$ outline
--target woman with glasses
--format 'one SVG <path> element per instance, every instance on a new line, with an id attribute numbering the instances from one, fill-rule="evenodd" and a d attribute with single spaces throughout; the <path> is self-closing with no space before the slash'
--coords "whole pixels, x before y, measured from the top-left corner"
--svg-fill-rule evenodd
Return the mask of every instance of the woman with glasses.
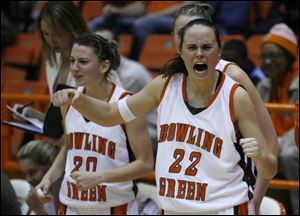
<path id="1" fill-rule="evenodd" d="M 258 83 L 257 87 L 264 101 L 270 103 L 294 103 L 299 101 L 299 73 L 298 52 L 298 44 L 297 39 L 293 31 L 285 24 L 281 23 L 273 26 L 268 34 L 264 38 L 261 52 L 262 62 L 262 69 L 268 78 Z M 299 180 L 299 152 L 295 144 L 294 133 L 294 114 L 289 112 L 273 112 L 275 113 L 270 113 L 276 129 L 280 148 L 278 157 L 279 171 L 285 177 L 290 180 Z M 298 191 L 290 191 L 290 198 L 293 210 L 292 214 L 299 214 L 299 196 Z"/>

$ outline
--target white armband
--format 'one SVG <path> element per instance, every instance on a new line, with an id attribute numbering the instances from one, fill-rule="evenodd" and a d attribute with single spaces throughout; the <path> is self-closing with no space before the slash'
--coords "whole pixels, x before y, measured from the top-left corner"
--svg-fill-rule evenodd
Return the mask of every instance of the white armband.
<path id="1" fill-rule="evenodd" d="M 127 97 L 125 98 L 124 98 L 118 101 L 118 108 L 120 113 L 122 117 L 125 122 L 129 122 L 137 118 L 130 110 L 127 104 L 127 101 L 128 97 Z"/>

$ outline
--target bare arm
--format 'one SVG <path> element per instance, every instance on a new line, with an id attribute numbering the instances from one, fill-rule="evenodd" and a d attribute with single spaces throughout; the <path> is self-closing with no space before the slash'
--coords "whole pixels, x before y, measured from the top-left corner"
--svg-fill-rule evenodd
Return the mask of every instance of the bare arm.
<path id="1" fill-rule="evenodd" d="M 46 116 L 45 113 L 41 112 L 34 108 L 30 106 L 25 108 L 22 111 L 22 115 L 33 118 L 36 118 L 42 122 L 44 122 L 45 116 Z M 24 105 L 19 104 L 15 104 L 13 108 L 15 110 L 16 110 Z M 21 119 L 17 116 L 14 113 L 13 117 L 16 119 L 21 120 L 23 119 Z"/>
<path id="2" fill-rule="evenodd" d="M 252 82 L 247 75 L 241 68 L 234 64 L 230 64 L 227 68 L 225 72 L 232 78 L 236 81 L 242 84 L 246 89 L 254 105 L 255 111 L 258 119 L 258 123 L 270 149 L 273 153 L 276 158 L 278 154 L 279 148 L 279 144 L 277 138 L 276 132 L 268 111 L 266 108 L 264 103 L 255 87 Z M 269 181 L 268 179 L 263 179 L 262 175 L 258 174 L 255 187 L 254 196 L 253 200 L 255 208 L 255 213 L 258 214 L 260 205 L 262 201 L 264 195 L 268 187 Z"/>
<path id="3" fill-rule="evenodd" d="M 75 108 L 84 116 L 91 121 L 104 126 L 111 126 L 125 122 L 120 115 L 117 103 L 107 103 L 85 95 L 75 90 L 71 89 L 65 89 L 55 93 L 52 98 L 54 106 L 60 106 L 67 103 L 71 104 Z M 158 106 L 159 97 L 165 81 L 160 75 L 152 81 L 138 93 L 128 98 L 127 103 L 132 113 L 137 117 L 142 116 L 153 109 Z"/>
<path id="4" fill-rule="evenodd" d="M 144 118 L 140 118 L 126 124 L 126 129 L 128 136 L 129 142 L 135 156 L 136 156 L 136 160 L 125 166 L 114 169 L 101 172 L 75 172 L 71 174 L 71 177 L 74 178 L 78 188 L 81 189 L 87 189 L 101 183 L 118 182 L 127 181 L 138 178 L 147 174 L 153 170 L 153 157 L 150 138 L 148 132 L 145 119 Z"/>
<path id="5" fill-rule="evenodd" d="M 226 71 L 227 74 L 236 81 L 243 85 L 249 94 L 253 104 L 254 104 L 255 110 L 258 120 L 259 125 L 267 142 L 268 146 L 269 144 L 270 149 L 277 158 L 279 147 L 276 132 L 268 111 L 265 106 L 265 104 L 261 98 L 258 92 L 252 82 L 244 71 L 236 65 L 229 65 Z"/>
<path id="6" fill-rule="evenodd" d="M 36 186 L 36 189 L 40 188 L 43 190 L 44 194 L 47 194 L 49 192 L 50 188 L 53 183 L 54 182 L 64 174 L 66 159 L 68 149 L 67 148 L 67 137 L 65 132 L 64 137 L 64 144 L 61 148 L 61 149 L 59 153 L 56 157 L 54 162 L 39 184 L 39 185 Z M 61 111 L 63 119 L 64 121 L 65 117 L 67 108 L 67 106 L 62 106 L 61 109 Z"/>
<path id="7" fill-rule="evenodd" d="M 256 138 L 251 142 L 243 144 L 241 140 L 241 145 L 245 154 L 253 160 L 257 168 L 259 175 L 266 179 L 270 179 L 276 174 L 277 170 L 277 159 L 274 155 L 270 150 L 266 143 L 265 139 L 262 132 L 259 127 L 257 118 L 253 103 L 252 102 L 248 93 L 242 88 L 238 87 L 234 94 L 234 111 L 239 128 L 243 136 L 249 139 Z"/>

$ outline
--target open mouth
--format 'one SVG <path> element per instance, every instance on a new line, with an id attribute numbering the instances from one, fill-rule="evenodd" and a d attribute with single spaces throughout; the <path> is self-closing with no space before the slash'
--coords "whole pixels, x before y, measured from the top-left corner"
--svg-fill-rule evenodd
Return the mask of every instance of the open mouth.
<path id="1" fill-rule="evenodd" d="M 200 63 L 196 63 L 193 68 L 197 73 L 201 73 L 202 72 L 208 68 L 207 65 L 208 64 Z"/>

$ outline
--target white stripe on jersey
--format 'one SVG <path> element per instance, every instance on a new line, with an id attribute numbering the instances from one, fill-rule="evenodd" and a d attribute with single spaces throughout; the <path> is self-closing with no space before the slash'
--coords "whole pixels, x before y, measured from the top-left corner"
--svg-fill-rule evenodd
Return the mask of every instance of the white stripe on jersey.
<path id="1" fill-rule="evenodd" d="M 221 58 L 216 66 L 216 69 L 223 72 L 226 72 L 224 71 L 226 67 L 230 64 L 236 64 L 232 62 L 230 62 L 222 59 Z"/>

